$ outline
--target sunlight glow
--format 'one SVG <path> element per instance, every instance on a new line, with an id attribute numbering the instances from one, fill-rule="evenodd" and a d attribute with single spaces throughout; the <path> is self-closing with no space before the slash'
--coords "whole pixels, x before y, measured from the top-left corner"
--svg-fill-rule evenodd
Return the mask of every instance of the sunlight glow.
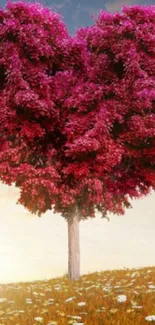
<path id="1" fill-rule="evenodd" d="M 0 183 L 0 260 L 1 264 L 0 269 L 0 283 L 24 281 L 45 279 L 63 275 L 67 273 L 68 261 L 68 251 L 67 224 L 64 218 L 49 211 L 39 219 L 36 215 L 30 214 L 24 207 L 16 204 L 19 196 L 19 190 L 13 186 L 9 187 Z M 154 204 L 155 200 L 155 193 L 143 199 L 133 201 L 133 209 L 127 210 L 124 216 L 120 216 L 110 215 L 110 223 L 98 215 L 93 219 L 89 219 L 80 223 L 81 268 L 81 274 L 103 270 L 127 267 L 138 267 L 155 265 L 155 251 L 154 253 L 155 241 L 154 231 L 155 227 L 155 208 Z M 100 255 L 95 253 L 100 251 Z"/>

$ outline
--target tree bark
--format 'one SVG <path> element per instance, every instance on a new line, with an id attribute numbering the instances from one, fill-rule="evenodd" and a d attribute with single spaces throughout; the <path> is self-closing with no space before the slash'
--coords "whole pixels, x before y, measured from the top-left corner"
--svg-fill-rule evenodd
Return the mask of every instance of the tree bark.
<path id="1" fill-rule="evenodd" d="M 78 280 L 80 277 L 80 251 L 79 232 L 79 223 L 80 221 L 79 216 L 79 212 L 77 207 L 76 207 L 73 214 L 68 219 L 68 276 L 69 280 Z"/>

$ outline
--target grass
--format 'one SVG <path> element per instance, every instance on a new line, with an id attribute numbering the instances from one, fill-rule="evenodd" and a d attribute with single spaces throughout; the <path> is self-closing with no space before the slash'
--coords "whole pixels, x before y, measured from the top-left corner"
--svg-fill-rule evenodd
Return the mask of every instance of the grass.
<path id="1" fill-rule="evenodd" d="M 155 316 L 151 318 L 147 317 L 155 314 L 155 267 L 147 267 L 138 269 L 129 269 L 98 272 L 81 276 L 80 280 L 69 282 L 66 275 L 62 277 L 49 280 L 23 283 L 23 282 L 18 283 L 4 284 L 0 284 L 0 325 L 36 325 L 40 324 L 47 325 L 62 325 L 66 324 L 83 325 L 139 325 L 155 323 Z"/>

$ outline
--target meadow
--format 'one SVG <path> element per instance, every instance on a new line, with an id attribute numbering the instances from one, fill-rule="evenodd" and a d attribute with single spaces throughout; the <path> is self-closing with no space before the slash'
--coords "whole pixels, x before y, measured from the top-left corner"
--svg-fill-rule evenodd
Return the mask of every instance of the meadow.
<path id="1" fill-rule="evenodd" d="M 90 273 L 81 276 L 80 280 L 69 282 L 66 275 L 62 277 L 42 281 L 13 283 L 0 285 L 0 325 L 60 325 L 68 324 L 81 325 L 139 325 L 155 323 L 155 267 L 147 267 L 138 269 L 127 269 Z"/>

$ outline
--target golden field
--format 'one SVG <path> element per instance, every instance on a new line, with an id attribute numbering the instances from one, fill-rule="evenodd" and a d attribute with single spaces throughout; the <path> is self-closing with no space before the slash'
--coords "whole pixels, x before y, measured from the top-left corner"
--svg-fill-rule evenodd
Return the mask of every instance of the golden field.
<path id="1" fill-rule="evenodd" d="M 128 269 L 98 272 L 81 276 L 80 280 L 69 282 L 66 275 L 60 278 L 55 278 L 50 280 L 21 283 L 0 284 L 0 325 L 60 325 L 70 324 L 79 325 L 132 325 L 155 324 L 155 267 L 146 267 L 138 269 Z"/>

